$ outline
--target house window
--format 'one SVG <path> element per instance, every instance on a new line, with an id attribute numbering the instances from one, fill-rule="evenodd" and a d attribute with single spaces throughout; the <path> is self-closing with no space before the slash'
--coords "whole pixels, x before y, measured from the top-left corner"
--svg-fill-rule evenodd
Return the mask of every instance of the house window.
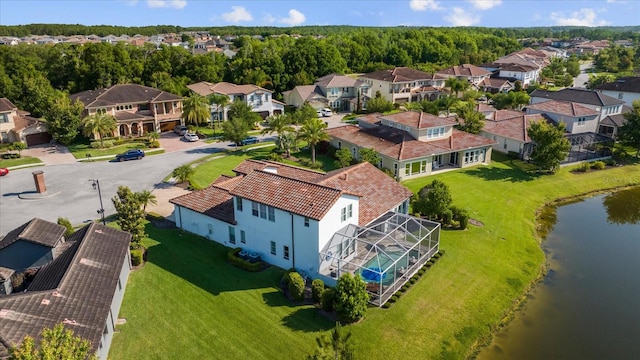
<path id="1" fill-rule="evenodd" d="M 7 143 L 9 141 L 8 134 L 7 132 L 0 132 L 0 142 L 5 143 Z"/>
<path id="2" fill-rule="evenodd" d="M 283 256 L 285 260 L 289 260 L 289 247 L 285 245 L 284 247 L 283 245 Z"/>
<path id="3" fill-rule="evenodd" d="M 243 211 L 243 207 L 242 198 L 238 196 L 236 196 L 236 209 L 239 211 Z"/>
<path id="4" fill-rule="evenodd" d="M 304 220 L 304 225 L 305 227 L 309 227 L 310 223 L 310 221 L 309 217 L 305 217 Z"/>
<path id="5" fill-rule="evenodd" d="M 506 149 L 507 149 L 507 140 L 505 139 L 504 141 L 503 148 Z"/>
<path id="6" fill-rule="evenodd" d="M 252 202 L 252 215 L 258 217 L 259 215 L 259 204 L 256 202 Z"/>
<path id="7" fill-rule="evenodd" d="M 577 125 L 578 126 L 584 126 L 586 121 L 586 118 L 578 118 Z"/>
<path id="8" fill-rule="evenodd" d="M 229 241 L 231 244 L 235 244 L 236 243 L 235 232 L 235 228 L 231 226 L 228 227 L 229 231 Z"/>
<path id="9" fill-rule="evenodd" d="M 270 252 L 272 255 L 276 255 L 276 245 L 275 241 L 271 241 L 270 244 Z"/>
<path id="10" fill-rule="evenodd" d="M 8 123 L 9 121 L 8 115 L 6 114 L 0 114 L 0 123 Z"/>
<path id="11" fill-rule="evenodd" d="M 394 176 L 396 176 L 397 178 L 398 174 L 398 164 L 396 163 L 394 163 Z"/>
<path id="12" fill-rule="evenodd" d="M 618 99 L 623 99 L 624 95 L 621 91 L 618 95 Z"/>
<path id="13" fill-rule="evenodd" d="M 338 149 L 341 149 L 342 145 L 342 144 L 339 140 L 338 145 Z"/>
<path id="14" fill-rule="evenodd" d="M 269 206 L 268 209 L 268 220 L 272 222 L 275 222 L 275 209 L 273 207 Z"/>
<path id="15" fill-rule="evenodd" d="M 260 208 L 260 218 L 266 219 L 267 217 L 267 206 L 264 204 L 259 204 Z"/>
<path id="16" fill-rule="evenodd" d="M 352 217 L 352 204 L 349 204 L 348 206 L 341 209 L 341 221 L 343 222 Z"/>
<path id="17" fill-rule="evenodd" d="M 244 230 L 241 230 L 240 233 L 240 238 L 241 236 L 240 242 L 244 244 L 246 243 L 246 235 Z"/>
<path id="18" fill-rule="evenodd" d="M 405 175 L 409 176 L 414 174 L 425 173 L 426 173 L 427 169 L 427 160 L 424 160 L 415 162 L 405 164 Z"/>
<path id="19" fill-rule="evenodd" d="M 445 136 L 446 133 L 445 128 L 444 126 L 440 127 L 432 128 L 427 129 L 427 137 L 428 139 L 437 138 Z"/>
<path id="20" fill-rule="evenodd" d="M 466 151 L 464 154 L 463 161 L 464 164 L 474 163 L 479 161 L 480 150 L 474 150 L 470 151 Z"/>

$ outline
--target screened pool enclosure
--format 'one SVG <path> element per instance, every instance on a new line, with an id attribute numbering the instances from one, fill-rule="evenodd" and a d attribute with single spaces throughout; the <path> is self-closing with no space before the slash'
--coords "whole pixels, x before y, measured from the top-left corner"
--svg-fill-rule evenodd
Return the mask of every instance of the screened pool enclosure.
<path id="1" fill-rule="evenodd" d="M 440 224 L 404 214 L 389 212 L 365 227 L 351 224 L 336 232 L 328 243 L 320 252 L 320 273 L 330 278 L 337 279 L 346 272 L 362 277 L 367 284 L 367 290 L 370 295 L 370 302 L 380 307 L 415 274 L 439 249 Z"/>

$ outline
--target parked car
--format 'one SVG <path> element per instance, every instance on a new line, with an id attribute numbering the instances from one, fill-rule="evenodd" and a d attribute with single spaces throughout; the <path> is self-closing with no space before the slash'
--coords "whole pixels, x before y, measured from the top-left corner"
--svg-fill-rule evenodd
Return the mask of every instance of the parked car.
<path id="1" fill-rule="evenodd" d="M 194 142 L 199 140 L 199 137 L 194 133 L 185 133 L 184 135 L 184 139 L 189 142 Z"/>
<path id="2" fill-rule="evenodd" d="M 186 126 L 175 126 L 173 130 L 176 134 L 180 135 L 184 135 L 186 134 L 188 130 Z"/>
<path id="3" fill-rule="evenodd" d="M 323 108 L 321 111 L 322 116 L 324 117 L 328 117 L 333 115 L 333 113 L 331 109 L 327 108 Z"/>
<path id="4" fill-rule="evenodd" d="M 8 175 L 9 171 L 8 168 L 0 168 L 0 176 L 3 176 Z"/>
<path id="5" fill-rule="evenodd" d="M 256 137 L 250 136 L 251 137 L 247 137 L 244 139 L 239 143 L 236 144 L 239 145 L 243 145 L 241 146 L 258 143 L 259 141 L 260 140 Z"/>
<path id="6" fill-rule="evenodd" d="M 322 112 L 323 111 L 319 109 L 315 112 L 317 112 L 317 117 L 321 117 L 323 116 Z"/>
<path id="7" fill-rule="evenodd" d="M 143 151 L 139 149 L 132 149 L 134 150 L 129 150 L 123 153 L 116 155 L 116 161 L 124 161 L 138 159 L 142 159 L 145 155 L 144 151 Z"/>

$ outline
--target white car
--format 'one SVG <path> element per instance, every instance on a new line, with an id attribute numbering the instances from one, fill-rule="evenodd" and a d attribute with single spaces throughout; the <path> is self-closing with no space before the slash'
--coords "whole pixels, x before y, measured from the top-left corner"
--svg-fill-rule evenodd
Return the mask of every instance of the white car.
<path id="1" fill-rule="evenodd" d="M 185 133 L 184 135 L 184 139 L 189 142 L 194 142 L 199 140 L 199 137 L 194 133 Z"/>
<path id="2" fill-rule="evenodd" d="M 327 108 L 323 108 L 321 111 L 322 116 L 324 117 L 328 117 L 333 115 L 333 113 L 331 109 Z"/>
<path id="3" fill-rule="evenodd" d="M 323 116 L 322 114 L 322 110 L 318 109 L 316 112 L 317 112 L 317 117 L 321 117 Z"/>

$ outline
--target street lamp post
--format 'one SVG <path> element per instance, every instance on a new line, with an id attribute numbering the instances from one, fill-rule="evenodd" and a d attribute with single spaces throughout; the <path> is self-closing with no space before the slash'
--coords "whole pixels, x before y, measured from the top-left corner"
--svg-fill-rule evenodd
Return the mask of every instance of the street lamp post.
<path id="1" fill-rule="evenodd" d="M 101 215 L 103 225 L 106 225 L 105 217 L 104 213 L 105 211 L 103 205 L 102 197 L 101 192 L 99 181 L 98 179 L 92 179 L 88 180 L 88 181 L 92 182 L 92 186 L 94 190 L 98 190 L 99 197 L 100 201 L 100 209 L 96 212 Z"/>

